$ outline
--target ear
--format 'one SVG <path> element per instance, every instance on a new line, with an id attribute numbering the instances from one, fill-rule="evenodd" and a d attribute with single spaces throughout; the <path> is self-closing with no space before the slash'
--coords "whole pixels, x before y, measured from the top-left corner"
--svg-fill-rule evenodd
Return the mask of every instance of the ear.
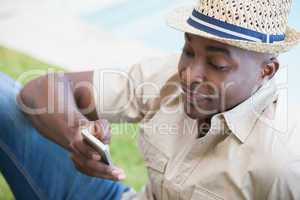
<path id="1" fill-rule="evenodd" d="M 268 60 L 269 61 L 264 62 L 261 75 L 263 75 L 260 77 L 264 80 L 268 80 L 272 79 L 278 70 L 280 65 L 278 59 L 274 57 Z"/>

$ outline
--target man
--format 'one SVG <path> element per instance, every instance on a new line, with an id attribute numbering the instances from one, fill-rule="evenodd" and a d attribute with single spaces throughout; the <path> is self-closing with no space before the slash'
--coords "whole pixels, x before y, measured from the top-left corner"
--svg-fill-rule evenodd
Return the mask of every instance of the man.
<path id="1" fill-rule="evenodd" d="M 193 9 L 181 8 L 168 17 L 168 24 L 185 32 L 185 43 L 181 57 L 173 56 L 162 59 L 149 59 L 131 67 L 127 73 L 102 70 L 91 72 L 47 75 L 32 81 L 19 92 L 18 87 L 12 87 L 13 82 L 2 74 L 1 83 L 1 152 L 1 169 L 18 199 L 82 199 L 86 198 L 111 199 L 299 199 L 300 167 L 297 124 L 290 120 L 285 128 L 286 118 L 279 90 L 274 82 L 274 77 L 280 66 L 277 55 L 290 49 L 300 41 L 300 34 L 287 26 L 287 18 L 292 1 L 281 0 L 243 1 L 215 1 L 201 0 Z M 104 119 L 113 122 L 141 122 L 141 132 L 139 138 L 139 143 L 149 174 L 149 181 L 143 192 L 137 194 L 126 186 L 109 180 L 117 181 L 125 178 L 124 170 L 114 167 L 110 167 L 100 162 L 100 157 L 83 139 L 80 133 L 81 124 L 91 126 L 95 135 L 104 142 L 109 143 L 108 131 L 99 128 L 107 123 Z M 27 117 L 22 114 L 13 100 L 18 93 L 18 102 Z M 39 134 L 59 144 L 63 149 L 43 138 Z M 82 174 L 73 169 L 72 161 L 75 166 Z M 71 163 L 66 150 L 71 153 Z M 93 90 L 87 88 L 93 84 Z"/>

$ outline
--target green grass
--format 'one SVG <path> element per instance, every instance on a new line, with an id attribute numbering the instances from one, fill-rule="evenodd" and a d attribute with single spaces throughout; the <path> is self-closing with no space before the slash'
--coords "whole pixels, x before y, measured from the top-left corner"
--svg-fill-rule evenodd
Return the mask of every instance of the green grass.
<path id="1" fill-rule="evenodd" d="M 137 136 L 139 128 L 138 124 L 112 124 L 112 134 L 113 134 L 111 147 L 111 151 L 114 163 L 124 169 L 127 175 L 127 179 L 123 182 L 139 191 L 143 187 L 147 180 L 146 172 L 143 161 L 137 147 Z M 15 79 L 19 80 L 23 84 L 27 82 L 40 74 L 47 73 L 49 70 L 54 71 L 62 71 L 62 68 L 42 62 L 38 60 L 26 55 L 0 46 L 0 71 L 5 73 Z M 4 179 L 0 173 L 0 199 L 14 199 L 12 194 L 9 188 Z M 27 72 L 35 72 L 28 75 Z"/>
<path id="2" fill-rule="evenodd" d="M 4 179 L 0 173 L 0 199 L 3 200 L 1 199 L 6 200 L 10 200 L 14 199 L 14 198 L 11 192 L 9 187 L 6 183 Z"/>

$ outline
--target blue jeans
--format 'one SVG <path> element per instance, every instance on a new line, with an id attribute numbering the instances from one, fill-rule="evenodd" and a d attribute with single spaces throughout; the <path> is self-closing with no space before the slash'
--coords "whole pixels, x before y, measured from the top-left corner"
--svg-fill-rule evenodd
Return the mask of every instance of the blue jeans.
<path id="1" fill-rule="evenodd" d="M 0 73 L 0 170 L 11 188 L 17 200 L 28 199 L 32 200 L 41 199 L 51 199 L 55 200 L 70 199 L 74 200 L 95 199 L 103 200 L 110 199 L 121 199 L 121 195 L 129 188 L 120 183 L 87 176 L 77 171 L 70 159 L 67 151 L 41 136 L 26 118 L 18 108 L 15 98 L 20 89 L 20 86 L 4 74 Z"/>

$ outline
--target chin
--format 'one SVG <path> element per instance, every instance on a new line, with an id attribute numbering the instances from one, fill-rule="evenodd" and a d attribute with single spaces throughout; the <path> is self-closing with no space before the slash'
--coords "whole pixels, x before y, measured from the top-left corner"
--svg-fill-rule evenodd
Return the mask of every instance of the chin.
<path id="1" fill-rule="evenodd" d="M 186 103 L 184 106 L 184 111 L 187 116 L 193 119 L 206 119 L 212 116 L 217 113 L 202 113 L 191 105 Z M 210 106 L 206 106 L 204 107 L 208 107 Z"/>
<path id="2" fill-rule="evenodd" d="M 198 119 L 198 116 L 193 113 L 190 113 L 185 111 L 185 114 L 190 118 L 194 119 Z"/>
<path id="3" fill-rule="evenodd" d="M 188 108 L 186 105 L 184 108 L 185 114 L 189 117 L 193 119 L 204 119 L 208 117 L 209 116 L 202 114 L 204 113 L 199 113 L 196 109 L 192 108 Z"/>

